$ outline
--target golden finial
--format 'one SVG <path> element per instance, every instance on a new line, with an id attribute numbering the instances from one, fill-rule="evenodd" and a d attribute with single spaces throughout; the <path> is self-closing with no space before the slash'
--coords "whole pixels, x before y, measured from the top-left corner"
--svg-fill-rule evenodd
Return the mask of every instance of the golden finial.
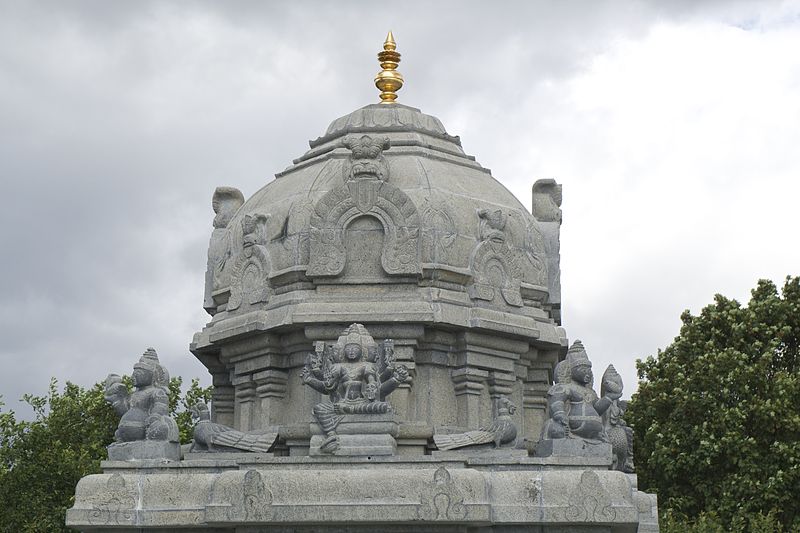
<path id="1" fill-rule="evenodd" d="M 396 91 L 400 90 L 403 85 L 403 76 L 396 70 L 400 61 L 401 54 L 396 51 L 396 43 L 390 30 L 383 45 L 383 51 L 378 54 L 378 59 L 383 70 L 377 74 L 374 81 L 377 88 L 381 91 L 380 96 L 382 104 L 390 104 L 394 103 L 397 97 Z"/>

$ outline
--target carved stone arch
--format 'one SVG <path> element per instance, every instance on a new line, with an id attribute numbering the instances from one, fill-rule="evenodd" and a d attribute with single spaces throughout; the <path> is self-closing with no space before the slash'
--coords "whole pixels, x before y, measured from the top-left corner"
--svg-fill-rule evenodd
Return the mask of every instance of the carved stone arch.
<path id="1" fill-rule="evenodd" d="M 518 258 L 505 242 L 484 241 L 475 248 L 471 257 L 470 266 L 473 276 L 473 283 L 470 287 L 470 295 L 474 299 L 493 301 L 495 296 L 495 291 L 499 291 L 505 301 L 510 305 L 519 307 L 523 305 L 520 289 L 520 284 L 523 273 Z M 499 276 L 493 273 L 499 269 Z"/>
<path id="2" fill-rule="evenodd" d="M 417 208 L 412 200 L 401 190 L 388 183 L 378 180 L 364 179 L 356 182 L 351 181 L 328 192 L 315 205 L 310 222 L 310 256 L 306 275 L 311 276 L 336 276 L 342 273 L 346 260 L 345 248 L 343 241 L 347 225 L 360 216 L 371 215 L 380 221 L 384 228 L 385 238 L 381 258 L 381 265 L 386 273 L 392 275 L 413 275 L 421 273 L 419 243 L 419 217 Z"/>

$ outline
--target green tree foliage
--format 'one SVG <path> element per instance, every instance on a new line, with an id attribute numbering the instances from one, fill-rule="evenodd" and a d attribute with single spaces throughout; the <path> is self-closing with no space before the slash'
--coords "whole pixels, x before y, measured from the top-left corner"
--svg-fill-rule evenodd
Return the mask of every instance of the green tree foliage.
<path id="1" fill-rule="evenodd" d="M 76 484 L 81 477 L 100 471 L 99 462 L 107 457 L 106 448 L 112 441 L 119 419 L 113 409 L 103 400 L 104 384 L 100 382 L 88 390 L 68 382 L 60 393 L 53 378 L 46 396 L 25 395 L 22 399 L 33 408 L 34 416 L 33 421 L 17 420 L 13 411 L 0 412 L 0 532 L 48 532 L 71 531 L 64 526 L 66 509 L 72 506 Z M 201 388 L 197 379 L 193 380 L 186 394 L 181 396 L 181 378 L 172 378 L 170 385 L 170 399 L 171 413 L 178 423 L 183 444 L 190 441 L 194 425 L 186 409 L 199 399 L 208 402 L 210 398 L 210 388 Z"/>
<path id="2" fill-rule="evenodd" d="M 640 487 L 658 493 L 660 510 L 668 518 L 665 531 L 689 530 L 685 524 L 693 524 L 691 531 L 779 531 L 778 525 L 792 531 L 800 530 L 800 410 L 800 278 L 787 278 L 781 294 L 771 281 L 760 280 L 747 307 L 720 295 L 696 317 L 684 311 L 680 335 L 663 351 L 637 363 L 640 384 L 625 418 L 636 432 L 635 451 Z"/>

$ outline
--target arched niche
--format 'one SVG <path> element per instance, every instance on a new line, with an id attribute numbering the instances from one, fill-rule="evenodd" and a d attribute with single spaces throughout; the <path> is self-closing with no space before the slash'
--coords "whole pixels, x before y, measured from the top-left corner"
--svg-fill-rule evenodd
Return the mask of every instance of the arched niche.
<path id="1" fill-rule="evenodd" d="M 340 186 L 326 193 L 315 205 L 311 216 L 309 236 L 310 241 L 309 262 L 306 273 L 310 277 L 338 277 L 345 271 L 348 251 L 344 241 L 347 228 L 352 221 L 360 217 L 369 216 L 379 221 L 382 225 L 384 234 L 380 257 L 380 264 L 385 274 L 393 276 L 404 275 L 417 275 L 421 273 L 420 259 L 419 218 L 417 208 L 411 199 L 401 190 L 386 182 L 366 179 Z"/>

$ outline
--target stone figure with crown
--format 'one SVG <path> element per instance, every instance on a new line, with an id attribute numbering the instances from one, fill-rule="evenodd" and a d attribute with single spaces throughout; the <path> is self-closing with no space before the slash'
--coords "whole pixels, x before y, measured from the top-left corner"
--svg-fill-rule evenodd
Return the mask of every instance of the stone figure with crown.
<path id="1" fill-rule="evenodd" d="M 622 378 L 616 370 L 613 365 L 609 365 L 603 375 L 601 382 L 601 396 L 613 398 L 611 404 L 602 416 L 606 433 L 612 446 L 612 469 L 619 470 L 629 474 L 635 471 L 633 456 L 633 429 L 627 425 L 623 417 L 627 407 L 627 402 L 620 400 L 623 388 Z"/>
<path id="2" fill-rule="evenodd" d="M 130 393 L 119 375 L 110 373 L 105 382 L 105 398 L 121 417 L 115 436 L 116 442 L 108 447 L 109 460 L 171 459 L 176 460 L 180 459 L 179 434 L 177 424 L 169 415 L 169 400 L 168 395 L 169 375 L 165 367 L 160 364 L 156 351 L 152 348 L 148 348 L 134 367 L 131 377 L 134 391 Z"/>
<path id="3" fill-rule="evenodd" d="M 555 371 L 555 383 L 549 390 L 547 395 L 548 419 L 544 426 L 541 439 L 536 448 L 536 455 L 542 456 L 555 455 L 590 455 L 611 456 L 611 449 L 602 416 L 621 395 L 621 390 L 604 390 L 604 395 L 600 398 L 593 389 L 593 381 L 592 366 L 582 342 L 577 339 L 568 350 L 566 359 L 557 364 Z"/>
<path id="4" fill-rule="evenodd" d="M 396 424 L 390 415 L 391 407 L 384 399 L 409 377 L 406 367 L 395 363 L 392 340 L 386 339 L 380 347 L 362 324 L 351 324 L 332 346 L 318 341 L 301 374 L 302 382 L 317 391 L 328 396 L 329 401 L 316 404 L 312 411 L 316 423 L 312 425 L 312 433 L 316 432 L 311 443 L 311 453 L 346 455 L 372 455 L 393 454 L 395 446 L 392 430 L 396 431 Z M 341 425 L 349 427 L 337 432 Z M 353 431 L 359 431 L 364 433 L 356 436 Z M 349 445 L 343 446 L 345 440 Z"/>

